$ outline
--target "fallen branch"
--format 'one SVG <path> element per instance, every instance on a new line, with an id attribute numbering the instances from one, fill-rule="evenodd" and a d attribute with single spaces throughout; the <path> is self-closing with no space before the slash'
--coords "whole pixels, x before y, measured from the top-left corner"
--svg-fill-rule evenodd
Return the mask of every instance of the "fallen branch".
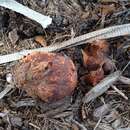
<path id="1" fill-rule="evenodd" d="M 114 82 L 118 81 L 119 78 L 121 74 L 121 71 L 117 71 L 109 75 L 105 78 L 99 83 L 88 92 L 83 99 L 83 102 L 86 103 L 87 103 L 95 99 L 101 95 L 109 89 Z"/>
<path id="2" fill-rule="evenodd" d="M 24 55 L 25 56 L 30 53 L 36 51 L 41 51 L 50 52 L 63 49 L 66 48 L 75 46 L 87 43 L 88 42 L 89 42 L 99 39 L 106 39 L 114 37 L 121 36 L 128 34 L 130 34 L 130 24 L 126 24 L 122 25 L 114 26 L 103 29 L 88 33 L 66 41 L 59 44 L 54 44 L 47 47 L 39 48 L 30 50 L 26 50 L 19 52 L 15 53 L 2 56 L 0 56 L 0 64 L 1 64 L 17 60 L 21 59 Z"/>
<path id="3" fill-rule="evenodd" d="M 23 15 L 28 17 L 29 18 L 36 21 L 41 24 L 43 28 L 45 28 L 49 25 L 51 24 L 52 20 L 49 16 L 45 16 L 31 9 L 30 9 L 27 7 L 19 3 L 14 0 L 0 0 L 0 6 L 10 9 L 19 13 Z"/>

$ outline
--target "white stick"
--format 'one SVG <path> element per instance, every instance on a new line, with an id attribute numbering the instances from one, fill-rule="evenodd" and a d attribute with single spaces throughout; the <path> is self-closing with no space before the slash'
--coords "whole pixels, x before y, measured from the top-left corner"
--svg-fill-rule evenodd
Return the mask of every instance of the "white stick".
<path id="1" fill-rule="evenodd" d="M 1 92 L 0 93 L 0 99 L 2 99 L 12 88 L 12 86 L 11 85 L 7 85 L 5 89 Z"/>
<path id="2" fill-rule="evenodd" d="M 0 56 L 0 64 L 1 64 L 17 60 L 21 59 L 22 57 L 27 55 L 29 53 L 36 51 L 42 51 L 49 52 L 59 50 L 70 47 L 79 45 L 84 44 L 88 42 L 100 39 L 106 39 L 115 37 L 120 36 L 127 35 L 125 34 L 130 34 L 130 24 L 125 24 L 123 25 L 119 25 L 110 27 L 95 31 L 79 36 L 63 42 L 58 44 L 54 44 L 47 47 L 39 48 L 30 50 L 26 50 L 19 52 L 11 54 Z"/>
<path id="3" fill-rule="evenodd" d="M 27 7 L 19 3 L 14 0 L 0 0 L 0 6 L 10 9 L 24 15 L 24 16 L 28 16 L 27 17 L 36 21 L 41 24 L 43 28 L 45 28 L 49 25 L 51 24 L 52 20 L 49 16 L 45 16 Z"/>
<path id="4" fill-rule="evenodd" d="M 2 56 L 0 56 L 0 64 L 6 63 L 9 62 L 18 60 L 32 52 L 38 51 L 42 51 L 47 52 L 53 51 L 56 49 L 52 47 L 43 47 L 45 48 L 41 48 L 29 50 L 25 50 L 11 54 L 6 55 Z"/>
<path id="5" fill-rule="evenodd" d="M 118 80 L 121 74 L 121 72 L 119 71 L 117 71 L 109 75 L 101 81 L 87 93 L 83 99 L 83 102 L 86 103 L 87 103 L 95 99 L 99 96 L 101 95 L 108 90 L 113 83 Z"/>

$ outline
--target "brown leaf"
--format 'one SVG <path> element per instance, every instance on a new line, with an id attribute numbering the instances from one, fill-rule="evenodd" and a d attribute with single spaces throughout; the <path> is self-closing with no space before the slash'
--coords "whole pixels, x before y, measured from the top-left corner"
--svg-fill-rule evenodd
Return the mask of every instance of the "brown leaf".
<path id="1" fill-rule="evenodd" d="M 17 29 L 16 28 L 14 29 L 11 31 L 10 31 L 8 36 L 12 44 L 13 42 L 15 44 L 19 39 L 19 37 L 17 33 Z"/>
<path id="2" fill-rule="evenodd" d="M 101 14 L 106 16 L 107 15 L 115 11 L 116 9 L 115 4 L 105 4 L 101 6 Z"/>
<path id="3" fill-rule="evenodd" d="M 47 45 L 46 41 L 42 35 L 38 35 L 40 36 L 35 36 L 35 41 L 39 44 L 45 47 L 46 45 L 47 47 Z"/>

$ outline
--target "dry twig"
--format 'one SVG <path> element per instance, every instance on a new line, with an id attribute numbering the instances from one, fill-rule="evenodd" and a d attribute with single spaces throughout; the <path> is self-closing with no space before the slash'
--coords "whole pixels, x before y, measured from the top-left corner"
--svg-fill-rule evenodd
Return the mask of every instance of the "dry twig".
<path id="1" fill-rule="evenodd" d="M 12 88 L 12 86 L 11 85 L 9 85 L 7 86 L 6 87 L 1 93 L 0 91 L 0 99 L 2 99 Z"/>
<path id="2" fill-rule="evenodd" d="M 121 89 L 120 91 L 116 86 L 112 85 L 110 86 L 120 95 L 125 99 L 128 100 L 128 98 L 122 91 L 121 93 Z"/>

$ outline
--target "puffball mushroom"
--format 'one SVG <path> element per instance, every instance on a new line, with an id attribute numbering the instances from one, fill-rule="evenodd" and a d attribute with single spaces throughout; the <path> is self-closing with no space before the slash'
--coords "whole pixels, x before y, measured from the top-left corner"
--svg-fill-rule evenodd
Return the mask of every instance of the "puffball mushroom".
<path id="1" fill-rule="evenodd" d="M 74 90 L 76 86 L 77 80 L 77 72 L 75 67 L 72 61 L 69 57 L 54 53 L 40 52 L 35 52 L 33 53 L 32 53 L 23 58 L 19 63 L 14 66 L 12 70 L 13 80 L 16 85 L 16 87 L 20 88 L 26 91 L 28 95 L 34 97 L 39 98 L 44 101 L 47 102 L 53 102 L 61 99 L 67 96 L 71 95 Z"/>

